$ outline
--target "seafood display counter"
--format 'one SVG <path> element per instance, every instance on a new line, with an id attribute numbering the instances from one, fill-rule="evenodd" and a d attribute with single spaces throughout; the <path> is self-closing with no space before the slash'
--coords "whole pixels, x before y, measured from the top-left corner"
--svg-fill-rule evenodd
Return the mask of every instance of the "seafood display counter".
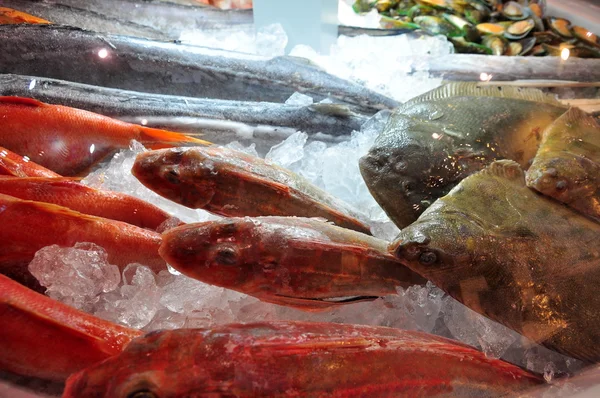
<path id="1" fill-rule="evenodd" d="M 600 351 L 600 249 L 600 42 L 596 35 L 600 9 L 592 2 L 574 1 L 571 16 L 558 4 L 541 0 L 339 0 L 339 37 L 325 53 L 301 43 L 290 48 L 285 24 L 253 26 L 252 1 L 136 0 L 3 0 L 0 13 L 0 397 L 103 397 L 148 398 L 215 396 L 344 396 L 561 397 L 598 395 Z"/>

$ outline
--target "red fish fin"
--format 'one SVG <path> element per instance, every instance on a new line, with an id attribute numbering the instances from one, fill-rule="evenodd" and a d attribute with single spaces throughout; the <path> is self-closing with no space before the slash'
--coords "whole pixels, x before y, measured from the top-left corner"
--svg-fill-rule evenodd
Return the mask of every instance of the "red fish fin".
<path id="1" fill-rule="evenodd" d="M 149 128 L 145 127 L 141 127 L 140 141 L 144 144 L 152 144 L 147 146 L 153 147 L 157 145 L 163 145 L 158 148 L 166 148 L 176 146 L 182 143 L 190 143 L 202 145 L 210 145 L 213 143 L 199 139 L 187 136 L 179 133 L 158 129 Z"/>
<path id="2" fill-rule="evenodd" d="M 23 105 L 35 107 L 41 107 L 48 105 L 35 99 L 30 98 L 11 96 L 0 96 L 0 103 L 9 104 L 19 105 Z"/>

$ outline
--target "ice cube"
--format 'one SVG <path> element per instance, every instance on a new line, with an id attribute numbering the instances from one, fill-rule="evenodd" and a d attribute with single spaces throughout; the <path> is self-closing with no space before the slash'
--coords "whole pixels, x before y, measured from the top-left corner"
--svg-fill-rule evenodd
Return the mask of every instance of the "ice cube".
<path id="1" fill-rule="evenodd" d="M 176 329 L 183 328 L 186 322 L 187 317 L 184 315 L 172 312 L 167 309 L 163 308 L 158 310 L 155 315 L 151 322 L 144 327 L 144 330 L 148 332 L 156 330 L 171 329 Z"/>
<path id="2" fill-rule="evenodd" d="M 157 312 L 160 308 L 160 289 L 156 284 L 154 273 L 148 267 L 138 264 L 129 264 L 123 271 L 123 285 L 116 291 L 101 295 L 98 304 L 96 308 L 95 315 L 126 326 L 139 329 L 143 328 L 151 322 Z"/>
<path id="3" fill-rule="evenodd" d="M 92 243 L 78 243 L 73 247 L 62 247 L 54 245 L 43 248 L 38 251 L 29 265 L 29 271 L 37 278 L 41 285 L 46 287 L 48 295 L 73 307 L 88 310 L 95 301 L 98 295 L 116 289 L 120 281 L 119 267 L 108 263 L 108 256 L 105 250 L 101 247 Z"/>
<path id="4" fill-rule="evenodd" d="M 249 155 L 257 157 L 260 157 L 256 149 L 256 145 L 257 144 L 253 143 L 246 147 L 243 145 L 238 141 L 234 141 L 224 146 L 227 148 L 248 154 Z"/>
<path id="5" fill-rule="evenodd" d="M 259 28 L 256 34 L 255 44 L 256 54 L 268 57 L 285 56 L 285 49 L 288 43 L 288 37 L 282 25 L 278 23 Z"/>
<path id="6" fill-rule="evenodd" d="M 300 163 L 295 171 L 302 176 L 317 186 L 323 188 L 322 175 L 324 159 L 323 161 L 324 152 L 328 148 L 326 143 L 318 141 L 313 141 L 304 147 L 304 155 Z"/>
<path id="7" fill-rule="evenodd" d="M 206 284 L 183 275 L 174 276 L 173 282 L 162 287 L 160 303 L 172 312 L 181 313 L 185 313 L 195 311 L 199 311 L 219 304 L 218 299 L 224 289 L 222 288 Z"/>
<path id="8" fill-rule="evenodd" d="M 304 152 L 303 148 L 307 141 L 308 135 L 302 132 L 296 132 L 290 136 L 281 143 L 272 147 L 270 151 L 266 155 L 265 159 L 281 166 L 288 168 L 303 158 Z"/>
<path id="9" fill-rule="evenodd" d="M 517 333 L 496 322 L 472 312 L 471 315 L 474 319 L 474 326 L 477 333 L 479 345 L 486 356 L 493 358 L 500 358 L 519 336 Z"/>
<path id="10" fill-rule="evenodd" d="M 297 92 L 296 92 L 290 96 L 285 102 L 285 104 L 292 105 L 303 106 L 307 106 L 313 104 L 313 98 L 307 95 Z"/>

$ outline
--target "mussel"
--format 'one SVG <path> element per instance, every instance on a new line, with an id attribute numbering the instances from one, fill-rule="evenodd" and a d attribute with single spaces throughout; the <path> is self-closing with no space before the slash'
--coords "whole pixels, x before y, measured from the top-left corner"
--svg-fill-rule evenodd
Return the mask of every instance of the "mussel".
<path id="1" fill-rule="evenodd" d="M 565 56 L 564 48 L 569 49 L 570 57 L 600 57 L 600 41 L 594 33 L 581 26 L 572 26 L 569 20 L 546 15 L 546 0 L 356 0 L 354 7 L 357 12 L 363 12 L 375 8 L 382 14 L 381 26 L 393 28 L 420 29 L 432 35 L 444 34 L 452 41 L 456 52 L 502 55 L 530 55 L 537 56 L 546 55 Z"/>

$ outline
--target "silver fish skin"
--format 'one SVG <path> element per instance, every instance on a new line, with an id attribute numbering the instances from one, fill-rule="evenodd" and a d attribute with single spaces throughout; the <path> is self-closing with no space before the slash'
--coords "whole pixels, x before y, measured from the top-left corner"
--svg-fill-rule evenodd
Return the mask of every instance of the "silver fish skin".
<path id="1" fill-rule="evenodd" d="M 438 198 L 448 193 L 459 181 L 497 159 L 513 159 L 526 168 L 537 151 L 543 129 L 568 109 L 556 101 L 536 90 L 519 91 L 509 88 L 482 89 L 471 83 L 452 83 L 418 97 L 397 108 L 367 154 L 360 161 L 361 173 L 372 195 L 400 229 L 416 220 L 421 213 Z"/>
<path id="2" fill-rule="evenodd" d="M 165 33 L 159 29 L 148 25 L 142 25 L 124 18 L 114 17 L 102 14 L 89 9 L 89 7 L 80 8 L 57 1 L 3 0 L 0 6 L 11 8 L 49 21 L 54 24 L 72 26 L 78 27 L 104 33 L 111 33 L 160 40 L 172 40 L 176 38 Z M 98 3 L 93 1 L 87 3 Z"/>
<path id="3" fill-rule="evenodd" d="M 68 25 L 103 33 L 130 35 L 152 39 L 178 40 L 183 33 L 195 30 L 229 30 L 242 29 L 250 31 L 254 29 L 253 11 L 237 9 L 224 10 L 192 1 L 175 3 L 170 1 L 148 0 L 141 1 L 133 0 L 107 0 L 99 1 L 77 0 L 45 0 L 41 1 L 19 0 L 3 0 L 6 7 L 14 8 L 41 17 L 58 24 Z M 393 36 L 412 32 L 407 29 L 379 29 L 340 25 L 338 29 L 338 35 L 353 36 L 363 35 L 376 36 Z"/>
<path id="4" fill-rule="evenodd" d="M 233 100 L 277 102 L 283 103 L 296 91 L 311 96 L 316 102 L 329 97 L 335 101 L 357 106 L 366 113 L 374 113 L 378 110 L 396 107 L 397 102 L 357 84 L 330 75 L 306 59 L 293 57 L 277 57 L 270 59 L 260 56 L 174 43 L 169 43 L 116 35 L 106 35 L 69 27 L 46 25 L 23 25 L 0 25 L 0 73 L 11 73 L 53 78 L 106 87 L 162 94 Z"/>
<path id="5" fill-rule="evenodd" d="M 89 12 L 109 20 L 118 20 L 126 23 L 130 23 L 160 32 L 171 40 L 179 39 L 185 31 L 220 29 L 252 28 L 254 23 L 252 10 L 241 10 L 237 9 L 223 10 L 210 6 L 205 6 L 197 2 L 193 4 L 179 4 L 171 1 L 149 0 L 140 1 L 134 0 L 107 0 L 99 1 L 77 0 L 44 0 L 44 3 L 54 6 L 68 7 L 74 10 Z M 91 24 L 83 25 L 82 21 L 74 21 L 75 23 L 69 25 L 104 33 L 125 34 L 116 30 L 119 26 L 111 27 L 107 26 L 108 30 L 99 30 L 97 25 Z M 11 0 L 19 3 L 25 0 Z"/>
<path id="6" fill-rule="evenodd" d="M 48 103 L 73 107 L 120 119 L 128 122 L 190 134 L 202 134 L 204 139 L 219 144 L 225 144 L 237 140 L 246 145 L 256 143 L 258 151 L 262 153 L 297 131 L 305 132 L 312 138 L 327 142 L 337 142 L 348 138 L 352 131 L 359 131 L 367 117 L 352 107 L 340 104 L 314 104 L 305 106 L 276 103 L 220 100 L 154 94 L 101 87 L 41 77 L 6 74 L 0 76 L 0 96 L 12 96 L 29 97 Z"/>
<path id="7" fill-rule="evenodd" d="M 597 287 L 600 283 L 600 225 L 550 198 L 540 195 L 526 186 L 524 172 L 515 161 L 502 160 L 493 163 L 485 169 L 464 179 L 447 195 L 439 199 L 422 214 L 416 222 L 403 229 L 390 248 L 400 261 L 473 310 L 520 333 L 532 340 L 562 354 L 588 362 L 600 362 L 600 298 Z"/>

